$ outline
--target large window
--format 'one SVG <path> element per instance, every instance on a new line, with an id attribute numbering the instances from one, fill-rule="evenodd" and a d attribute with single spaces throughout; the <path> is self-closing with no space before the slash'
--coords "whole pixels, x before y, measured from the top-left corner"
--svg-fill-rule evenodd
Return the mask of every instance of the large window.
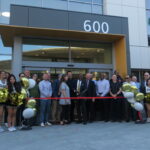
<path id="1" fill-rule="evenodd" d="M 150 10 L 147 10 L 147 25 L 148 35 L 150 35 Z"/>
<path id="2" fill-rule="evenodd" d="M 146 0 L 146 9 L 150 9 L 150 0 Z"/>
<path id="3" fill-rule="evenodd" d="M 65 10 L 78 11 L 82 12 L 86 12 L 93 13 L 102 14 L 103 10 L 103 0 L 0 0 L 0 23 L 9 24 L 10 10 L 10 5 L 13 4 L 29 6 L 34 6 L 38 7 L 51 8 Z"/>
<path id="4" fill-rule="evenodd" d="M 32 43 L 23 45 L 23 60 L 26 61 L 37 61 L 56 62 L 61 62 L 80 63 L 84 63 L 103 64 L 112 64 L 112 44 L 106 43 L 108 44 L 98 43 L 83 42 L 65 41 L 47 41 L 32 39 Z"/>
<path id="5" fill-rule="evenodd" d="M 8 48 L 4 47 L 0 36 L 0 70 L 3 70 L 10 71 L 11 65 L 12 53 L 11 48 Z"/>

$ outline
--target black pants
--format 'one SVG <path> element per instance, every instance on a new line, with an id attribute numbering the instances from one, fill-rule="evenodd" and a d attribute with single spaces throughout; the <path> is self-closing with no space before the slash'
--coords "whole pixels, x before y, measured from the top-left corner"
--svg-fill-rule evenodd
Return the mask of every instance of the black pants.
<path id="1" fill-rule="evenodd" d="M 95 104 L 96 116 L 97 120 L 101 121 L 105 120 L 103 121 L 109 121 L 110 117 L 110 113 L 111 101 L 110 99 L 97 99 Z M 108 96 L 107 94 L 106 96 Z"/>
<path id="2" fill-rule="evenodd" d="M 82 100 L 77 100 L 76 104 L 77 112 L 77 118 L 80 123 L 80 121 L 87 122 L 87 111 L 86 100 L 84 99 L 80 99 Z"/>
<path id="3" fill-rule="evenodd" d="M 111 110 L 110 117 L 112 121 L 121 121 L 123 118 L 123 110 L 122 112 L 123 108 L 122 110 L 123 99 L 111 99 Z"/>
<path id="4" fill-rule="evenodd" d="M 111 99 L 103 99 L 104 113 L 104 119 L 105 121 L 109 121 L 110 120 L 110 116 L 111 104 Z"/>
<path id="5" fill-rule="evenodd" d="M 95 109 L 94 108 L 95 102 L 94 102 L 91 100 L 87 100 L 86 104 L 87 110 L 87 120 L 90 121 L 94 121 L 95 119 Z"/>
<path id="6" fill-rule="evenodd" d="M 96 118 L 97 121 L 100 121 L 104 120 L 105 116 L 104 115 L 104 100 L 102 99 L 96 99 L 95 104 Z"/>
<path id="7" fill-rule="evenodd" d="M 70 120 L 72 123 L 75 119 L 74 111 L 75 107 L 75 100 L 71 100 L 70 111 Z"/>
<path id="8" fill-rule="evenodd" d="M 136 110 L 131 107 L 131 104 L 126 100 L 128 99 L 124 99 L 123 102 L 123 107 L 124 113 L 123 111 L 124 115 L 124 119 L 127 121 L 131 121 L 130 120 L 136 121 L 137 117 L 137 113 Z"/>
<path id="9" fill-rule="evenodd" d="M 81 106 L 82 101 L 81 103 L 82 99 L 80 100 L 76 100 L 75 102 L 77 114 L 77 119 L 80 123 L 82 120 L 81 107 Z"/>
<path id="10" fill-rule="evenodd" d="M 70 116 L 69 118 L 70 112 L 70 105 L 61 105 L 62 110 L 61 111 L 60 120 L 62 121 L 66 120 L 69 121 Z"/>
<path id="11" fill-rule="evenodd" d="M 16 113 L 16 125 L 19 126 L 20 126 L 22 122 L 24 119 L 22 115 L 23 112 L 25 108 L 25 104 L 24 104 L 20 106 L 19 106 Z"/>

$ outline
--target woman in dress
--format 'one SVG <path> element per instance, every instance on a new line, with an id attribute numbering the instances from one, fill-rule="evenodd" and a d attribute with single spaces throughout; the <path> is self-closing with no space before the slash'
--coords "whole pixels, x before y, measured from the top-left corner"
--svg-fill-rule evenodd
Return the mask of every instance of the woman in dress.
<path id="1" fill-rule="evenodd" d="M 61 111 L 62 109 L 60 119 L 60 121 L 61 119 L 60 124 L 63 125 L 66 123 L 66 125 L 69 121 L 70 110 L 71 100 L 69 99 L 64 99 L 66 96 L 67 98 L 70 97 L 70 91 L 69 87 L 66 82 L 67 82 L 68 78 L 68 76 L 66 75 L 62 75 L 62 78 L 61 78 L 59 90 L 61 94 L 60 97 L 61 99 L 59 101 L 60 107 L 61 105 Z"/>
<path id="2" fill-rule="evenodd" d="M 117 76 L 115 74 L 114 76 L 113 74 L 112 79 L 110 83 L 110 93 L 111 97 L 113 97 L 111 101 L 111 109 L 110 107 L 111 111 L 110 113 L 111 119 L 113 122 L 117 121 L 121 122 L 122 120 L 122 102 L 123 100 L 119 98 L 115 98 L 118 97 L 122 96 L 121 83 L 117 80 Z"/>

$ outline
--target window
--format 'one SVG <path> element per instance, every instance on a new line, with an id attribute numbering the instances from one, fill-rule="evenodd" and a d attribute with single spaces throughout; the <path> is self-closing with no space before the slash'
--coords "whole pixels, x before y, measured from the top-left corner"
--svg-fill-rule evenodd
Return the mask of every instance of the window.
<path id="1" fill-rule="evenodd" d="M 148 38 L 148 44 L 150 47 L 150 35 Z"/>
<path id="2" fill-rule="evenodd" d="M 147 10 L 147 27 L 148 35 L 150 35 L 150 10 Z"/>
<path id="3" fill-rule="evenodd" d="M 103 5 L 103 0 L 93 0 L 93 4 Z"/>
<path id="4" fill-rule="evenodd" d="M 150 0 L 146 0 L 146 8 L 147 22 L 147 26 L 148 40 L 148 44 L 150 47 Z"/>
<path id="5" fill-rule="evenodd" d="M 112 45 L 109 43 L 106 44 L 102 43 L 96 43 L 73 41 L 62 41 L 48 40 L 36 39 L 32 39 L 32 43 L 30 45 L 30 40 L 26 39 L 26 41 L 24 45 L 23 46 L 23 60 L 26 61 L 37 61 L 56 62 L 62 62 L 81 63 L 85 63 L 104 64 L 112 64 Z"/>
<path id="6" fill-rule="evenodd" d="M 92 3 L 92 0 L 69 0 L 72 1 L 80 2 L 87 3 Z"/>
<path id="7" fill-rule="evenodd" d="M 146 0 L 146 9 L 150 9 L 150 0 Z"/>
<path id="8" fill-rule="evenodd" d="M 12 53 L 11 48 L 4 47 L 0 36 L 0 70 L 4 70 L 10 72 L 11 65 Z"/>

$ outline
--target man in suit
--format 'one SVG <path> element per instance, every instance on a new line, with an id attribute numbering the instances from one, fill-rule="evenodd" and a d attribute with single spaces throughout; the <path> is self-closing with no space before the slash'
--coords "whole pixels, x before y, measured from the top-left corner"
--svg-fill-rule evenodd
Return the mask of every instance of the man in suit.
<path id="1" fill-rule="evenodd" d="M 76 96 L 75 89 L 75 80 L 73 78 L 72 72 L 70 71 L 67 72 L 68 78 L 67 85 L 69 86 L 70 92 L 70 97 L 75 97 Z M 73 99 L 71 99 L 71 104 L 70 108 L 71 106 L 70 111 L 70 122 L 73 122 L 75 120 L 74 111 L 75 107 L 75 103 Z"/>
<path id="2" fill-rule="evenodd" d="M 144 80 L 141 84 L 140 88 L 140 92 L 144 92 L 144 88 L 146 87 L 146 83 L 149 78 L 150 78 L 150 74 L 147 72 L 145 72 L 144 75 Z"/>
<path id="3" fill-rule="evenodd" d="M 83 112 L 82 109 L 81 104 L 82 104 L 81 100 L 82 102 L 82 99 L 79 99 L 75 101 L 76 108 L 77 112 L 77 119 L 78 119 L 77 123 L 81 123 L 82 121 L 81 111 L 82 112 Z M 80 73 L 77 80 L 75 82 L 75 88 L 76 96 L 79 97 L 80 97 L 81 85 L 83 81 L 83 75 Z"/>
<path id="4" fill-rule="evenodd" d="M 86 75 L 86 80 L 82 82 L 81 87 L 81 95 L 84 95 L 86 97 L 95 97 L 96 95 L 96 89 L 94 81 L 91 80 L 91 75 L 92 74 L 88 73 Z M 93 98 L 91 99 L 81 100 L 83 101 L 84 109 L 85 109 L 83 113 L 83 123 L 86 124 L 88 119 L 89 123 L 90 122 L 94 121 L 95 114 L 94 107 L 95 99 Z M 86 104 L 86 108 L 85 106 Z"/>

